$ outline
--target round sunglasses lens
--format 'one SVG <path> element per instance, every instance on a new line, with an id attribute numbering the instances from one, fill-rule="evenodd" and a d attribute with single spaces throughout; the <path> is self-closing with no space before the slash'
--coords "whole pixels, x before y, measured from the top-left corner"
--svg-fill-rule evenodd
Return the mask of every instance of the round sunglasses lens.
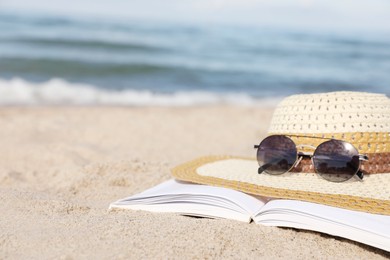
<path id="1" fill-rule="evenodd" d="M 316 172 L 322 176 L 326 180 L 334 182 L 342 182 L 347 180 L 351 178 L 358 172 L 360 165 L 359 154 L 356 148 L 351 144 L 343 141 L 335 140 L 331 140 L 323 143 L 318 146 L 314 153 L 313 160 L 314 165 Z"/>
<path id="2" fill-rule="evenodd" d="M 264 139 L 260 144 L 257 151 L 257 159 L 260 165 L 259 172 L 265 171 L 267 173 L 275 175 L 282 174 L 286 172 L 291 169 L 297 158 L 297 151 L 295 143 L 289 138 L 285 136 L 270 136 Z"/>

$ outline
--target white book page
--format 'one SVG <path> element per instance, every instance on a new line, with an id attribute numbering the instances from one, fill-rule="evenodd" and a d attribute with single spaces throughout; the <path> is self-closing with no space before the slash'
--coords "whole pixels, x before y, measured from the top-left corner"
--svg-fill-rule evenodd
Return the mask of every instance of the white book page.
<path id="1" fill-rule="evenodd" d="M 181 182 L 174 180 L 169 180 L 143 192 L 117 201 L 111 204 L 109 208 L 124 208 L 163 212 L 176 212 L 182 214 L 211 217 L 215 217 L 233 219 L 249 222 L 253 214 L 258 211 L 265 204 L 260 199 L 235 190 L 218 187 Z"/>
<path id="2" fill-rule="evenodd" d="M 300 201 L 288 200 L 274 200 L 267 203 L 263 208 L 259 210 L 254 218 L 254 222 L 265 225 L 278 226 L 283 226 L 313 230 L 350 239 L 380 248 L 385 250 L 390 251 L 390 216 L 380 215 L 343 209 L 319 204 Z"/>

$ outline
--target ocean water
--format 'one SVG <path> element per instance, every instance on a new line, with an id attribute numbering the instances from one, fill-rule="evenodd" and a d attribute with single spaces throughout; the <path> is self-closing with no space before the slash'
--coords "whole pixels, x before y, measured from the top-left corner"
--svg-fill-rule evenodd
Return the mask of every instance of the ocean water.
<path id="1" fill-rule="evenodd" d="M 248 104 L 270 104 L 290 94 L 323 92 L 340 90 L 377 92 L 390 95 L 390 33 L 295 30 L 279 28 L 162 23 L 146 21 L 84 18 L 8 13 L 0 12 L 0 105 L 63 104 L 100 105 L 187 105 L 225 103 Z"/>

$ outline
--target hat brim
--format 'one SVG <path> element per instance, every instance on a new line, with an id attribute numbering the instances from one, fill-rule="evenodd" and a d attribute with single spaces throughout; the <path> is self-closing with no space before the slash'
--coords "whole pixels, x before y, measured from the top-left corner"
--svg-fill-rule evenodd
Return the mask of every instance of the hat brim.
<path id="1" fill-rule="evenodd" d="M 364 180 L 360 181 L 354 178 L 348 181 L 341 183 L 335 183 L 324 180 L 318 174 L 312 173 L 286 173 L 282 175 L 274 176 L 266 174 L 257 174 L 258 165 L 256 160 L 246 158 L 229 156 L 206 156 L 180 165 L 172 169 L 172 174 L 176 179 L 196 183 L 229 188 L 255 195 L 275 198 L 301 200 L 354 210 L 377 214 L 390 215 L 390 195 L 389 191 L 390 177 L 390 173 L 370 174 L 365 175 Z"/>

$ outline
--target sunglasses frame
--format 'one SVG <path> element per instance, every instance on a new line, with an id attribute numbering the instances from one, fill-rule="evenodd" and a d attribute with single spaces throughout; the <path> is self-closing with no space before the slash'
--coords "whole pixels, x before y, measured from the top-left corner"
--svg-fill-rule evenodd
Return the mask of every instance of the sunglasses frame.
<path id="1" fill-rule="evenodd" d="M 285 137 L 289 139 L 294 143 L 296 150 L 296 156 L 295 160 L 293 164 L 289 169 L 284 172 L 277 174 L 268 173 L 266 170 L 261 168 L 265 165 L 259 165 L 258 174 L 265 172 L 271 175 L 281 175 L 287 172 L 290 172 L 294 168 L 298 166 L 302 159 L 306 158 L 310 158 L 314 171 L 322 178 L 328 181 L 335 182 L 344 182 L 349 180 L 356 176 L 358 180 L 363 181 L 364 173 L 360 170 L 362 161 L 368 161 L 368 156 L 364 154 L 359 154 L 358 151 L 354 145 L 348 142 L 341 140 L 332 138 L 318 137 L 314 136 L 292 135 L 270 135 L 265 138 L 261 141 L 259 145 L 254 145 L 254 149 L 259 149 L 263 141 L 270 137 L 275 137 L 280 136 Z M 359 164 L 357 169 L 355 173 L 349 178 L 345 180 L 339 181 L 335 181 L 329 180 L 323 177 L 321 172 L 318 172 L 314 165 L 315 154 L 319 146 L 330 141 L 335 141 L 343 143 L 350 145 L 357 151 L 359 159 Z M 297 145 L 291 137 L 313 138 L 327 140 L 321 143 L 316 147 L 309 145 Z M 309 147 L 315 150 L 313 153 L 298 152 L 298 147 Z"/>

